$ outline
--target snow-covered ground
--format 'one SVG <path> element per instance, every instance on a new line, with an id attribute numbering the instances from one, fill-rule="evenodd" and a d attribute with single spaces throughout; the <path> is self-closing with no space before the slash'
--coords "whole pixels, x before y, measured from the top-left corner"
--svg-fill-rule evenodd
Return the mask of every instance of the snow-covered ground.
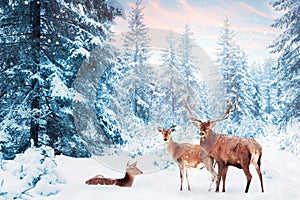
<path id="1" fill-rule="evenodd" d="M 228 172 L 226 184 L 226 193 L 207 192 L 210 181 L 210 175 L 207 170 L 190 169 L 190 183 L 193 191 L 187 191 L 186 183 L 184 181 L 184 190 L 179 192 L 179 173 L 177 168 L 173 164 L 167 169 L 155 171 L 148 170 L 149 166 L 147 159 L 137 158 L 138 166 L 141 170 L 145 169 L 143 174 L 136 177 L 133 187 L 129 188 L 122 188 L 114 186 L 86 185 L 85 181 L 97 174 L 101 174 L 107 177 L 114 177 L 119 178 L 123 177 L 127 161 L 124 157 L 116 156 L 84 158 L 73 158 L 64 156 L 48 157 L 45 162 L 45 157 L 39 157 L 36 151 L 31 150 L 31 155 L 28 152 L 27 156 L 20 156 L 18 160 L 2 162 L 0 173 L 0 199 L 10 199 L 13 197 L 19 197 L 15 199 L 70 199 L 74 200 L 91 199 L 181 199 L 253 199 L 286 199 L 293 200 L 300 199 L 300 193 L 298 187 L 300 183 L 300 161 L 299 157 L 289 153 L 265 148 L 263 152 L 262 165 L 263 177 L 265 189 L 265 193 L 261 193 L 259 181 L 255 170 L 251 167 L 252 176 L 253 176 L 248 195 L 244 193 L 246 183 L 246 179 L 242 171 L 234 167 L 230 167 Z M 37 183 L 33 189 L 27 186 L 28 191 L 24 191 L 26 187 L 26 183 L 30 181 L 34 179 Z M 118 163 L 116 168 L 108 167 L 110 161 L 114 167 L 114 163 Z M 33 173 L 40 173 L 39 178 L 35 179 Z M 34 155 L 36 156 L 30 158 L 35 162 L 30 162 L 27 157 Z M 20 173 L 20 166 L 23 165 L 23 173 Z M 40 160 L 38 159 L 43 158 L 42 162 L 33 163 Z M 122 164 L 124 166 L 124 170 L 119 169 Z M 17 194 L 21 191 L 22 195 Z M 22 177 L 20 180 L 16 177 Z"/>

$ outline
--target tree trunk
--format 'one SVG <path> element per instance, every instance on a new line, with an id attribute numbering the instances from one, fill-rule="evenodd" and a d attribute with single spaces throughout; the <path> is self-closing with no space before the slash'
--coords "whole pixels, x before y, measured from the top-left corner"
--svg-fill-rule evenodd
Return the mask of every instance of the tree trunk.
<path id="1" fill-rule="evenodd" d="M 32 53 L 34 71 L 37 74 L 40 70 L 40 47 L 41 25 L 41 15 L 40 17 L 41 9 L 41 1 L 39 0 L 33 0 L 31 3 L 31 13 L 32 33 L 31 42 Z M 31 124 L 30 133 L 30 139 L 34 141 L 34 146 L 37 147 L 38 145 L 39 124 L 40 112 L 40 86 L 38 78 L 34 78 L 32 81 L 31 88 L 33 91 L 33 96 L 31 104 L 31 108 L 32 112 L 31 121 L 30 126 Z"/>

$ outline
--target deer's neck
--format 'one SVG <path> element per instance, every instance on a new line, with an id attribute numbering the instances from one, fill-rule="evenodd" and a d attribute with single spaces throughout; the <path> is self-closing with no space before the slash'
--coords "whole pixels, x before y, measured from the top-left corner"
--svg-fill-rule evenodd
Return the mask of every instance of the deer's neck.
<path id="1" fill-rule="evenodd" d="M 171 155 L 174 160 L 177 160 L 182 154 L 184 150 L 184 148 L 180 148 L 180 144 L 175 142 L 174 142 L 172 138 L 170 138 L 169 141 L 166 142 L 166 146 L 167 150 Z"/>
<path id="2" fill-rule="evenodd" d="M 167 150 L 169 153 L 173 154 L 174 150 L 174 148 L 176 145 L 176 143 L 174 143 L 172 138 L 171 138 L 166 142 L 165 142 Z"/>
<path id="3" fill-rule="evenodd" d="M 213 149 L 215 145 L 217 142 L 219 136 L 220 135 L 215 133 L 211 130 L 207 135 L 205 138 L 201 138 L 200 140 L 200 144 L 203 149 L 208 153 L 210 153 Z"/>
<path id="4" fill-rule="evenodd" d="M 124 178 L 118 179 L 117 178 L 117 182 L 116 185 L 126 187 L 131 187 L 133 183 L 134 179 L 134 176 L 130 174 L 127 172 L 126 171 Z"/>

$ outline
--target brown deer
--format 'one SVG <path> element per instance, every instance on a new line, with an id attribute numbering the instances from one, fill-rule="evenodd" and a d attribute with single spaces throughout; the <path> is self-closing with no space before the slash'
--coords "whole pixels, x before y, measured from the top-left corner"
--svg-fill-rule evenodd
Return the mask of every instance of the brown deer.
<path id="1" fill-rule="evenodd" d="M 187 143 L 177 143 L 173 141 L 171 134 L 175 129 L 175 126 L 173 126 L 168 129 L 163 129 L 159 127 L 158 131 L 162 133 L 163 139 L 165 142 L 167 150 L 171 155 L 173 160 L 175 161 L 179 168 L 180 174 L 180 191 L 182 191 L 182 186 L 184 178 L 184 174 L 186 175 L 186 179 L 189 192 L 191 190 L 189 182 L 188 172 L 188 168 L 191 168 L 202 169 L 201 165 L 202 162 L 211 174 L 212 175 L 212 179 L 209 187 L 209 191 L 211 191 L 212 184 L 216 180 L 217 176 L 217 175 L 213 168 L 214 160 L 213 158 L 206 154 L 206 152 L 200 148 L 200 145 L 196 145 Z M 200 159 L 200 154 L 203 154 L 202 159 Z"/>
<path id="2" fill-rule="evenodd" d="M 139 169 L 137 167 L 137 162 L 132 163 L 134 164 L 129 164 L 129 162 L 127 163 L 126 172 L 124 178 L 117 179 L 107 178 L 101 175 L 97 175 L 94 177 L 86 181 L 85 183 L 89 185 L 98 185 L 96 184 L 105 185 L 114 185 L 122 187 L 131 187 L 133 183 L 135 176 L 144 173 Z"/>
<path id="3" fill-rule="evenodd" d="M 215 120 L 208 120 L 207 123 L 193 117 L 189 118 L 193 121 L 198 122 L 198 126 L 200 130 L 201 139 L 200 140 L 200 144 L 207 153 L 215 159 L 218 166 L 218 176 L 217 183 L 216 192 L 219 192 L 219 187 L 221 176 L 223 181 L 223 187 L 222 192 L 225 192 L 225 182 L 228 169 L 228 166 L 234 166 L 243 170 L 246 177 L 247 181 L 245 192 L 246 193 L 248 192 L 252 176 L 249 170 L 249 165 L 253 164 L 256 170 L 260 180 L 261 188 L 262 192 L 264 192 L 263 184 L 262 175 L 260 168 L 261 164 L 262 148 L 260 144 L 253 139 L 247 138 L 243 138 L 225 134 L 219 134 L 215 133 L 212 129 L 217 122 L 227 119 L 232 111 L 234 111 L 236 107 L 236 103 L 232 104 L 228 102 L 228 107 L 225 112 L 222 118 Z M 192 114 L 190 110 L 188 111 Z"/>

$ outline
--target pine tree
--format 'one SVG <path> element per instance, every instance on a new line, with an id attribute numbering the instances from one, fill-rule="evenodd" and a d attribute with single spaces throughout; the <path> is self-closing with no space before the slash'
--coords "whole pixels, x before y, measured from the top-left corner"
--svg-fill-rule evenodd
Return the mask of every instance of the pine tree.
<path id="1" fill-rule="evenodd" d="M 189 25 L 187 24 L 185 25 L 184 26 L 184 31 L 181 38 L 179 50 L 180 62 L 180 66 L 179 71 L 185 75 L 186 81 L 186 89 L 189 89 L 189 85 L 191 80 L 193 79 L 192 75 L 194 71 L 194 65 L 193 63 L 195 58 L 192 55 L 192 51 L 193 45 L 191 37 L 193 34 Z"/>
<path id="2" fill-rule="evenodd" d="M 280 95 L 280 109 L 282 112 L 278 122 L 281 129 L 286 129 L 287 125 L 291 125 L 299 122 L 300 112 L 300 90 L 299 92 L 300 79 L 300 18 L 299 14 L 300 10 L 300 2 L 298 1 L 288 0 L 284 1 L 280 0 L 274 0 L 269 3 L 277 11 L 285 12 L 279 19 L 276 19 L 272 25 L 272 27 L 281 29 L 283 31 L 273 43 L 270 47 L 271 47 L 273 53 L 279 53 L 278 64 L 276 68 L 278 75 L 276 82 L 276 87 L 283 89 Z"/>
<path id="3" fill-rule="evenodd" d="M 217 60 L 218 66 L 221 73 L 226 95 L 224 101 L 226 99 L 232 102 L 235 101 L 237 104 L 237 108 L 226 122 L 224 132 L 246 136 L 253 137 L 263 132 L 263 127 L 259 125 L 262 119 L 262 94 L 260 93 L 259 86 L 255 79 L 250 72 L 246 54 L 239 45 L 237 45 L 234 39 L 235 33 L 231 30 L 229 20 L 226 18 L 224 22 L 224 26 L 221 30 L 221 35 L 219 39 L 218 59 Z"/>
<path id="4" fill-rule="evenodd" d="M 277 101 L 278 103 L 278 95 L 277 95 L 279 88 L 274 87 L 274 81 L 276 76 L 276 72 L 274 68 L 275 64 L 275 59 L 268 58 L 262 63 L 253 63 L 250 69 L 254 69 L 249 72 L 251 78 L 249 85 L 250 85 L 248 93 L 252 93 L 253 102 L 250 104 L 254 107 L 250 109 L 254 111 L 250 122 L 251 128 L 252 136 L 255 136 L 259 134 L 265 136 L 269 134 L 275 134 L 274 128 L 277 126 L 278 108 Z"/>
<path id="5" fill-rule="evenodd" d="M 218 57 L 217 62 L 218 68 L 221 74 L 225 90 L 225 99 L 231 99 L 232 87 L 231 81 L 233 77 L 234 69 L 234 65 L 235 61 L 234 58 L 236 46 L 234 36 L 235 38 L 235 33 L 231 28 L 228 18 L 225 18 L 223 26 L 220 32 L 221 34 L 219 38 L 219 42 L 218 45 L 220 46 L 217 50 L 217 55 Z"/>
<path id="6" fill-rule="evenodd" d="M 41 145 L 42 139 L 46 135 L 50 138 L 49 143 L 58 152 L 63 152 L 67 155 L 80 156 L 87 156 L 88 154 L 76 133 L 72 113 L 72 87 L 77 72 L 83 60 L 87 58 L 89 53 L 96 45 L 100 45 L 109 35 L 110 22 L 116 15 L 120 15 L 121 11 L 112 7 L 105 1 L 87 1 L 83 2 L 79 0 L 73 1 L 44 1 L 32 0 L 19 2 L 21 1 L 0 1 L 0 19 L 1 23 L 0 30 L 0 52 L 1 80 L 6 80 L 6 85 L 0 89 L 1 93 L 1 129 L 15 139 L 5 146 L 12 156 L 16 153 L 24 151 L 30 144 L 32 138 L 36 146 Z M 74 142 L 79 148 L 74 151 Z"/>
<path id="7" fill-rule="evenodd" d="M 127 63 L 131 63 L 134 67 L 138 67 L 137 72 L 142 73 L 143 69 L 145 66 L 147 62 L 149 55 L 149 42 L 148 29 L 144 23 L 144 7 L 142 4 L 142 0 L 137 0 L 134 7 L 132 9 L 129 13 L 128 20 L 128 25 L 129 31 L 123 34 L 124 46 L 124 56 Z"/>
<path id="8" fill-rule="evenodd" d="M 200 112 L 206 119 L 208 114 L 208 107 L 204 106 L 207 102 L 206 95 L 205 91 L 200 88 L 207 88 L 206 84 L 201 78 L 199 74 L 199 70 L 195 64 L 195 59 L 196 59 L 193 55 L 193 49 L 195 44 L 192 38 L 193 32 L 192 34 L 191 27 L 187 24 L 182 28 L 184 29 L 179 45 L 178 53 L 179 57 L 179 63 L 177 69 L 178 73 L 182 74 L 183 76 L 185 90 L 185 94 L 189 94 L 189 100 L 187 101 L 192 101 L 198 105 L 198 111 L 200 108 L 201 112 Z M 183 98 L 180 99 L 183 100 Z M 179 103 L 182 104 L 182 102 Z"/>
<path id="9" fill-rule="evenodd" d="M 234 119 L 231 120 L 235 122 L 234 126 L 238 127 L 237 134 L 242 136 L 251 137 L 255 137 L 260 134 L 263 134 L 264 127 L 262 121 L 263 112 L 262 107 L 262 95 L 259 89 L 259 84 L 254 77 L 248 65 L 245 52 L 241 49 L 238 49 L 237 64 L 236 73 L 234 82 L 237 89 L 237 92 L 235 98 L 237 102 L 237 109 L 234 113 Z"/>
<path id="10" fill-rule="evenodd" d="M 238 82 L 242 81 L 235 75 L 242 75 L 236 73 L 237 67 L 237 61 L 242 58 L 238 58 L 238 47 L 235 42 L 235 32 L 231 28 L 228 18 L 225 18 L 223 26 L 220 31 L 219 44 L 218 42 L 219 47 L 217 50 L 217 61 L 218 69 L 220 72 L 225 91 L 224 101 L 228 100 L 231 101 L 237 101 L 236 96 L 240 86 Z M 240 114 L 235 111 L 225 123 L 226 127 L 223 132 L 234 133 L 236 128 L 237 124 L 241 122 Z"/>
<path id="11" fill-rule="evenodd" d="M 131 99 L 131 108 L 134 114 L 145 122 L 147 123 L 150 119 L 148 102 L 149 88 L 145 83 L 149 83 L 150 77 L 152 73 L 150 66 L 147 62 L 149 57 L 149 42 L 148 29 L 144 23 L 144 7 L 142 4 L 142 0 L 137 0 L 134 6 L 129 13 L 128 21 L 128 25 L 129 31 L 123 34 L 124 46 L 124 59 L 126 63 L 124 65 L 130 69 L 129 76 L 132 78 L 131 83 L 128 83 L 128 89 L 130 93 Z"/>
<path id="12" fill-rule="evenodd" d="M 171 121 L 166 124 L 171 124 L 171 125 L 176 123 L 178 116 L 176 116 L 176 110 L 178 110 L 178 106 L 176 109 L 176 105 L 178 105 L 178 101 L 179 97 L 183 95 L 184 89 L 183 85 L 184 81 L 182 76 L 177 71 L 177 67 L 179 64 L 179 57 L 177 52 L 175 36 L 172 30 L 170 30 L 166 38 L 167 45 L 166 49 L 164 49 L 161 55 L 161 59 L 162 63 L 161 68 L 164 70 L 160 70 L 158 76 L 164 77 L 165 79 L 162 85 L 170 90 L 170 98 L 166 100 L 165 105 L 168 105 L 168 109 L 163 113 L 169 113 L 168 116 L 170 116 L 170 120 Z"/>
<path id="13" fill-rule="evenodd" d="M 33 139 L 35 145 L 37 145 L 38 139 L 38 132 L 41 131 L 40 121 L 43 117 L 44 110 L 48 107 L 42 110 L 41 103 L 43 96 L 41 89 L 41 80 L 40 76 L 41 62 L 41 45 L 40 41 L 41 33 L 41 4 L 37 1 L 33 0 L 24 2 L 14 1 L 2 1 L 1 8 L 3 12 L 1 12 L 1 30 L 4 34 L 0 38 L 1 57 L 0 64 L 3 68 L 1 80 L 8 81 L 2 91 L 1 102 L 1 110 L 3 118 L 2 124 L 2 129 L 14 138 L 16 143 L 20 145 L 16 150 L 23 151 L 30 145 L 29 138 Z M 12 144 L 5 144 L 10 148 Z M 25 133 L 19 133 L 22 129 Z M 14 126 L 18 128 L 11 129 Z"/>
<path id="14" fill-rule="evenodd" d="M 277 74 L 275 69 L 276 61 L 275 59 L 267 58 L 259 67 L 255 73 L 254 75 L 257 83 L 261 83 L 259 85 L 259 90 L 262 96 L 262 119 L 265 124 L 271 125 L 275 125 L 277 124 L 278 112 L 280 110 L 277 103 L 279 101 L 278 97 L 278 93 L 279 89 L 274 84 Z"/>

